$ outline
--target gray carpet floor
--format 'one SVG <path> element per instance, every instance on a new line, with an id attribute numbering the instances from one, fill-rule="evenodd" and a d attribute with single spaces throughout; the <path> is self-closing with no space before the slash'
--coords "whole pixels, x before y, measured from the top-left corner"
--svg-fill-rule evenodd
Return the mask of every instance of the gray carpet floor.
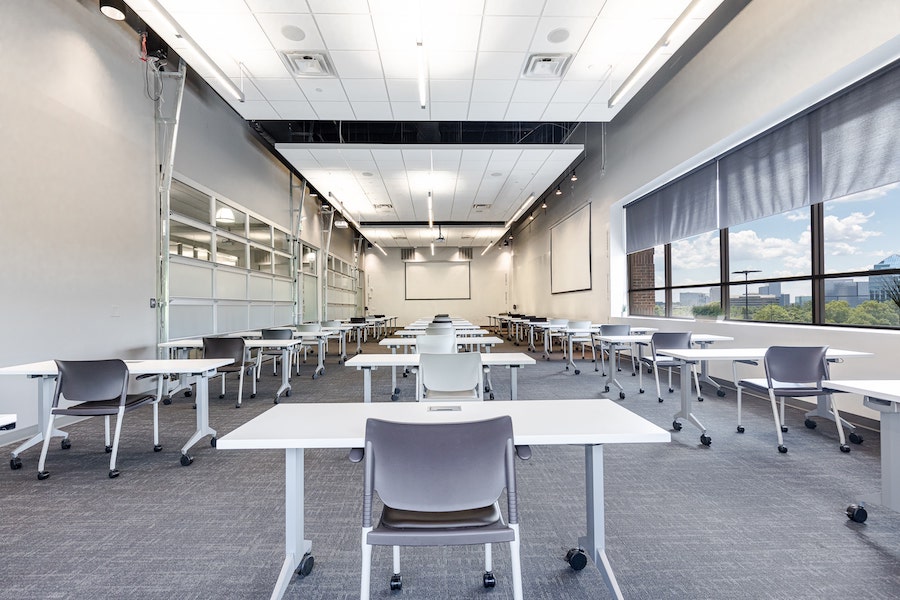
<path id="1" fill-rule="evenodd" d="M 867 523 L 849 521 L 843 512 L 850 502 L 876 499 L 880 484 L 878 432 L 864 431 L 865 442 L 842 454 L 833 423 L 822 421 L 814 431 L 803 427 L 803 411 L 788 408 L 787 454 L 778 454 L 768 401 L 749 398 L 744 405 L 745 434 L 737 434 L 734 391 L 721 398 L 709 393 L 693 407 L 713 439 L 710 448 L 699 444 L 699 432 L 688 423 L 668 444 L 612 445 L 605 448 L 607 552 L 626 599 L 900 599 L 900 515 L 870 502 Z M 53 474 L 46 482 L 35 479 L 39 447 L 23 453 L 23 470 L 0 469 L 0 501 L 5 517 L 0 543 L 0 599 L 134 598 L 268 598 L 284 554 L 284 460 L 281 451 L 220 451 L 203 440 L 193 450 L 194 464 L 182 468 L 179 449 L 193 431 L 195 417 L 191 399 L 179 394 L 171 405 L 160 407 L 163 452 L 153 453 L 149 409 L 127 415 L 119 457 L 120 478 L 107 479 L 108 455 L 103 452 L 102 419 L 91 419 L 70 426 L 72 449 L 62 450 L 54 440 L 46 467 Z M 611 597 L 594 565 L 574 573 L 563 559 L 585 528 L 583 447 L 536 447 L 531 461 L 516 461 L 520 490 L 524 594 L 531 599 L 605 599 Z M 329 600 L 358 597 L 362 466 L 348 462 L 345 451 L 306 452 L 306 523 L 316 562 L 312 575 L 292 582 L 285 597 Z M 500 544 L 493 554 L 498 587 L 487 591 L 481 586 L 482 552 L 478 547 L 406 549 L 403 554 L 404 589 L 390 593 L 391 551 L 375 548 L 371 597 L 416 599 L 511 598 L 508 549 Z M 678 406 L 678 389 L 657 403 L 652 377 L 643 381 L 648 393 L 638 394 L 636 378 L 620 372 L 627 398 L 603 393 L 603 379 L 587 359 L 578 375 L 566 370 L 559 353 L 519 372 L 519 399 L 608 397 L 668 430 Z M 362 394 L 362 372 L 340 365 L 329 355 L 325 375 L 311 380 L 314 357 L 292 378 L 293 394 L 283 402 L 359 402 Z M 264 366 L 258 396 L 236 409 L 237 378 L 229 378 L 227 398 L 212 397 L 210 423 L 222 435 L 271 407 L 271 398 L 281 379 Z M 390 401 L 390 369 L 372 375 L 375 401 Z M 509 398 L 509 373 L 503 368 L 492 375 L 496 398 Z M 400 379 L 401 401 L 411 400 L 414 379 Z M 494 351 L 522 351 L 508 342 Z M 370 341 L 365 352 L 385 352 Z"/>

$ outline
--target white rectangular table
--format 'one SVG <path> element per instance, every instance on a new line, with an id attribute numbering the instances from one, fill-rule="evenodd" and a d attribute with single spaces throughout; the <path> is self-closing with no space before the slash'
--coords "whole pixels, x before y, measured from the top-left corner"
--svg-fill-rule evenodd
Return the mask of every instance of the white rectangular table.
<path id="1" fill-rule="evenodd" d="M 364 402 L 371 403 L 371 371 L 383 367 L 397 367 L 410 368 L 418 366 L 419 354 L 359 354 L 345 361 L 345 366 L 353 367 L 364 372 Z M 517 370 L 527 365 L 534 365 L 536 361 L 525 353 L 481 353 L 483 366 L 504 366 L 510 369 L 511 375 L 511 400 L 517 400 Z M 396 383 L 394 379 L 392 391 L 392 400 L 397 400 Z"/>
<path id="2" fill-rule="evenodd" d="M 881 504 L 894 511 L 900 512 L 900 380 L 826 380 L 822 384 L 830 388 L 862 395 L 866 406 L 881 413 L 880 431 L 881 447 L 881 463 L 882 481 Z"/>
<path id="3" fill-rule="evenodd" d="M 701 443 L 709 447 L 711 440 L 704 427 L 691 411 L 691 375 L 690 365 L 701 361 L 716 360 L 741 361 L 762 361 L 768 348 L 709 348 L 673 349 L 659 349 L 659 354 L 673 357 L 680 361 L 681 391 L 681 410 L 673 416 L 673 428 L 677 431 L 681 429 L 680 419 L 686 419 L 701 431 Z M 826 354 L 826 359 L 830 361 L 837 361 L 845 358 L 871 356 L 871 353 L 829 348 Z M 815 415 L 833 419 L 827 406 L 827 402 L 823 396 L 818 398 L 817 407 L 806 415 Z M 846 423 L 852 428 L 852 424 Z"/>
<path id="4" fill-rule="evenodd" d="M 233 359 L 170 359 L 126 360 L 130 375 L 156 374 L 175 374 L 197 378 L 196 410 L 196 431 L 182 448 L 181 463 L 186 466 L 194 460 L 186 453 L 195 443 L 207 435 L 212 436 L 212 444 L 215 445 L 216 431 L 209 426 L 208 395 L 208 379 L 216 373 L 217 368 L 231 364 Z M 38 386 L 38 432 L 12 451 L 11 468 L 16 469 L 21 467 L 20 453 L 43 441 L 51 410 L 58 370 L 55 362 L 51 360 L 0 368 L 0 375 L 17 375 L 40 379 Z M 51 437 L 58 436 L 66 438 L 68 434 L 55 428 L 51 433 Z"/>
<path id="5" fill-rule="evenodd" d="M 0 429 L 16 423 L 17 418 L 16 414 L 0 414 Z"/>
<path id="6" fill-rule="evenodd" d="M 311 553 L 312 541 L 305 539 L 304 516 L 304 448 L 360 448 L 364 446 L 365 424 L 368 418 L 419 423 L 440 423 L 482 420 L 504 415 L 512 417 L 515 443 L 519 445 L 583 445 L 585 450 L 585 493 L 587 532 L 578 542 L 580 547 L 586 549 L 601 572 L 611 593 L 621 600 L 622 595 L 605 551 L 605 525 L 603 459 L 603 444 L 624 443 L 660 443 L 672 440 L 669 433 L 609 400 L 557 400 L 450 403 L 336 403 L 279 405 L 220 438 L 218 449 L 285 449 L 285 558 L 271 598 L 278 599 L 282 597 L 295 571 Z"/>

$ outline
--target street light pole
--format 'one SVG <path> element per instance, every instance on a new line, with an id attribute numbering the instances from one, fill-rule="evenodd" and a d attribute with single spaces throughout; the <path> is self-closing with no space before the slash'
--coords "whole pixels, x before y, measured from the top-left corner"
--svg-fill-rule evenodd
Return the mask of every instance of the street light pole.
<path id="1" fill-rule="evenodd" d="M 744 320 L 749 320 L 749 308 L 748 285 L 748 277 L 750 273 L 758 273 L 762 270 L 752 269 L 741 270 L 732 272 L 732 274 L 743 274 L 745 278 L 745 299 L 744 316 Z"/>

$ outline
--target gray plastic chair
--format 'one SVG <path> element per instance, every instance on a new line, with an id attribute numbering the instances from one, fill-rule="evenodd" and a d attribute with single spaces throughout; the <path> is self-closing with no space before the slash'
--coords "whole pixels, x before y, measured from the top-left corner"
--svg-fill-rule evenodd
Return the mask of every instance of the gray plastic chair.
<path id="1" fill-rule="evenodd" d="M 603 371 L 601 375 L 606 376 L 604 358 L 604 352 L 608 355 L 610 362 L 610 369 L 615 361 L 617 371 L 621 371 L 619 356 L 619 348 L 617 347 L 613 350 L 613 355 L 609 355 L 611 345 L 601 340 L 595 346 L 595 350 L 600 352 L 600 360 Z M 624 324 L 604 324 L 600 326 L 599 336 L 626 336 L 631 334 L 630 325 Z M 632 359 L 633 375 L 635 371 L 634 366 L 634 358 L 632 354 Z"/>
<path id="2" fill-rule="evenodd" d="M 508 415 L 489 420 L 474 422 L 427 424 L 396 423 L 374 419 L 367 420 L 364 455 L 365 463 L 362 532 L 362 564 L 360 598 L 368 600 L 370 592 L 372 545 L 394 546 L 391 590 L 402 589 L 399 559 L 399 546 L 485 545 L 485 572 L 482 579 L 483 587 L 494 587 L 495 580 L 492 570 L 490 544 L 508 542 L 510 546 L 514 599 L 523 599 L 519 543 L 517 493 L 514 462 L 515 454 L 527 459 L 531 452 L 514 449 L 512 422 Z M 384 504 L 380 520 L 374 525 L 372 513 L 374 492 Z M 508 524 L 504 522 L 498 501 L 506 488 Z M 359 455 L 351 452 L 351 460 L 360 460 Z"/>
<path id="3" fill-rule="evenodd" d="M 482 384 L 483 372 L 481 354 L 476 352 L 458 353 L 420 353 L 418 369 L 420 386 L 417 395 L 417 400 L 476 401 L 483 401 Z"/>
<path id="4" fill-rule="evenodd" d="M 256 377 L 259 378 L 263 358 L 272 358 L 273 375 L 277 375 L 277 364 L 283 355 L 281 349 L 261 349 L 257 354 L 257 362 Z M 292 329 L 282 328 L 261 329 L 261 335 L 262 339 L 274 339 L 279 340 L 292 339 L 293 335 Z M 282 367 L 290 369 L 290 364 Z"/>
<path id="5" fill-rule="evenodd" d="M 318 349 L 318 340 L 313 338 L 305 338 L 297 347 L 297 353 L 299 359 L 299 351 L 303 349 L 303 362 L 306 363 L 308 356 L 308 351 L 312 348 Z M 298 325 L 296 328 L 298 332 L 317 332 L 322 330 L 322 324 L 315 322 L 317 323 L 306 323 Z M 296 371 L 298 375 L 300 371 L 298 359 Z"/>
<path id="6" fill-rule="evenodd" d="M 828 395 L 830 402 L 840 441 L 840 450 L 845 453 L 851 451 L 846 442 L 840 416 L 832 395 L 834 391 L 823 387 L 822 382 L 830 377 L 826 356 L 828 346 L 771 346 L 766 352 L 764 357 L 765 379 L 744 379 L 739 381 L 737 389 L 738 405 L 738 420 L 740 424 L 740 413 L 742 390 L 746 389 L 768 395 L 770 400 L 775 421 L 779 452 L 786 453 L 787 449 L 783 442 L 783 433 L 789 430 L 784 424 L 784 398 L 789 397 L 812 397 Z M 743 433 L 744 428 L 739 424 L 738 432 Z M 780 412 L 775 400 L 780 399 Z"/>
<path id="7" fill-rule="evenodd" d="M 106 451 L 111 453 L 108 476 L 113 479 L 120 474 L 116 467 L 117 454 L 124 414 L 148 403 L 153 405 L 154 451 L 161 451 L 158 439 L 158 405 L 162 390 L 162 379 L 160 375 L 156 393 L 128 394 L 129 371 L 125 362 L 117 359 L 108 360 L 68 361 L 57 360 L 58 375 L 51 409 L 38 466 L 38 480 L 46 480 L 51 475 L 44 467 L 56 415 L 63 415 L 83 417 L 105 416 Z M 111 415 L 116 415 L 115 436 L 110 444 L 110 420 Z M 66 434 L 61 443 L 61 448 L 66 449 L 72 446 Z M 59 407 L 60 398 L 70 402 L 77 402 L 74 406 Z M 138 378 L 151 377 L 156 375 L 143 375 Z"/>
<path id="8" fill-rule="evenodd" d="M 245 344 L 243 338 L 237 337 L 203 337 L 203 358 L 232 358 L 234 362 L 228 365 L 217 368 L 217 376 L 221 376 L 222 380 L 220 399 L 225 398 L 225 386 L 227 373 L 239 373 L 239 389 L 235 408 L 241 408 L 244 376 L 245 371 L 250 371 L 253 388 L 250 398 L 256 398 L 256 361 L 247 359 Z"/>
<path id="9" fill-rule="evenodd" d="M 658 401 L 663 403 L 659 381 L 658 368 L 668 368 L 668 392 L 673 393 L 672 380 L 672 368 L 680 366 L 681 362 L 668 356 L 658 354 L 658 349 L 691 349 L 691 332 L 654 332 L 651 337 L 651 355 L 641 359 L 648 367 L 652 367 L 656 385 Z M 698 401 L 703 401 L 700 391 L 699 380 L 693 365 L 690 366 L 696 388 Z M 644 394 L 642 369 L 640 369 L 641 374 L 639 378 L 639 392 Z"/>

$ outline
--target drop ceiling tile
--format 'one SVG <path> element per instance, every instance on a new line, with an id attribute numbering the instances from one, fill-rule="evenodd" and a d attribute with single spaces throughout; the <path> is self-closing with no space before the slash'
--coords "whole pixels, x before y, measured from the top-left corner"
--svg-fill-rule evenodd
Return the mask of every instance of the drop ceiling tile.
<path id="1" fill-rule="evenodd" d="M 542 114 L 546 108 L 547 103 L 515 103 L 511 102 L 506 112 L 505 120 L 518 121 L 539 121 Z"/>
<path id="2" fill-rule="evenodd" d="M 414 79 L 388 79 L 386 82 L 388 95 L 392 102 L 415 102 L 418 107 L 418 82 Z"/>
<path id="3" fill-rule="evenodd" d="M 587 105 L 577 120 L 587 122 L 609 122 L 615 114 L 613 110 L 609 108 L 607 102 L 595 102 Z"/>
<path id="4" fill-rule="evenodd" d="M 377 50 L 377 44 L 370 16 L 366 14 L 316 14 L 316 22 L 329 50 Z"/>
<path id="5" fill-rule="evenodd" d="M 585 103 L 591 100 L 597 92 L 602 86 L 602 82 L 589 80 L 565 80 L 560 83 L 553 101 L 570 102 L 576 102 Z"/>
<path id="6" fill-rule="evenodd" d="M 473 83 L 472 87 L 471 102 L 488 102 L 497 103 L 498 100 L 510 98 L 516 85 L 516 80 L 498 80 L 476 79 Z"/>
<path id="7" fill-rule="evenodd" d="M 290 101 L 307 100 L 293 78 L 255 78 L 254 82 L 262 95 L 269 101 Z"/>
<path id="8" fill-rule="evenodd" d="M 316 119 L 317 115 L 309 103 L 304 100 L 303 102 L 293 101 L 273 101 L 270 103 L 279 115 L 281 119 L 290 120 L 307 120 Z"/>
<path id="9" fill-rule="evenodd" d="M 552 98 L 560 84 L 560 80 L 552 80 L 548 81 L 520 79 L 517 83 L 511 99 L 511 104 L 522 103 L 547 103 Z"/>
<path id="10" fill-rule="evenodd" d="M 285 14 L 294 13 L 307 13 L 308 9 L 305 3 L 299 2 L 295 0 L 245 0 L 249 9 L 255 13 L 281 13 Z"/>
<path id="11" fill-rule="evenodd" d="M 198 44 L 209 52 L 210 49 L 227 49 L 234 54 L 239 55 L 249 50 L 271 49 L 270 44 L 262 29 L 248 11 L 243 14 L 216 12 L 192 12 L 179 11 L 172 14 Z"/>
<path id="12" fill-rule="evenodd" d="M 527 52 L 539 20 L 535 17 L 496 16 L 484 16 L 479 45 L 479 52 Z"/>
<path id="13" fill-rule="evenodd" d="M 276 110 L 268 102 L 262 101 L 246 101 L 242 103 L 235 100 L 233 102 L 229 100 L 229 102 L 239 113 L 244 119 L 251 120 L 276 120 L 280 118 Z M 215 88 L 214 82 L 210 81 L 210 85 Z"/>
<path id="14" fill-rule="evenodd" d="M 605 3 L 594 0 L 547 0 L 543 13 L 546 16 L 585 17 L 596 17 Z"/>
<path id="15" fill-rule="evenodd" d="M 484 14 L 489 15 L 505 15 L 510 16 L 523 15 L 530 15 L 539 16 L 542 12 L 545 0 L 485 0 L 485 5 Z"/>
<path id="16" fill-rule="evenodd" d="M 347 100 L 346 95 L 339 79 L 312 78 L 312 79 L 302 79 L 298 80 L 298 85 L 310 103 L 324 102 L 338 102 Z"/>
<path id="17" fill-rule="evenodd" d="M 530 48 L 530 52 L 569 53 L 573 54 L 579 51 L 586 37 L 594 24 L 595 19 L 591 18 L 565 17 L 548 17 L 544 16 L 540 21 L 534 35 Z M 556 36 L 562 37 L 563 34 L 567 37 L 557 42 L 550 41 Z"/>
<path id="18" fill-rule="evenodd" d="M 520 78 L 525 62 L 524 54 L 512 52 L 479 52 L 477 59 L 475 78 L 481 80 L 504 79 L 516 80 Z"/>
<path id="19" fill-rule="evenodd" d="M 427 53 L 428 63 L 428 77 L 431 79 L 472 79 L 474 75 L 476 52 L 454 52 L 430 51 Z"/>
<path id="20" fill-rule="evenodd" d="M 395 119 L 399 121 L 408 120 L 430 120 L 430 113 L 427 106 L 423 110 L 418 102 L 398 101 L 392 99 L 391 104 Z"/>
<path id="21" fill-rule="evenodd" d="M 385 14 L 373 12 L 372 21 L 379 51 L 403 51 L 410 52 L 415 51 L 417 42 L 422 34 L 420 21 L 415 12 L 400 14 Z"/>
<path id="22" fill-rule="evenodd" d="M 554 102 L 549 103 L 540 120 L 551 121 L 578 121 L 586 105 L 585 102 L 574 103 L 562 102 Z"/>
<path id="23" fill-rule="evenodd" d="M 275 51 L 269 50 L 248 51 L 235 58 L 234 66 L 226 68 L 226 64 L 217 61 L 220 67 L 230 76 L 240 76 L 243 71 L 244 76 L 271 78 L 281 78 L 290 77 L 289 72 Z"/>
<path id="24" fill-rule="evenodd" d="M 230 13 L 245 14 L 249 11 L 246 5 L 242 0 L 193 0 L 188 7 L 192 12 L 201 13 Z M 177 0 L 164 0 L 160 3 L 174 16 L 177 8 L 181 7 L 182 13 L 185 9 L 185 3 Z"/>
<path id="25" fill-rule="evenodd" d="M 423 17 L 422 38 L 425 47 L 429 52 L 434 50 L 451 52 L 458 51 L 474 50 L 478 47 L 480 31 L 482 27 L 482 15 L 446 14 L 437 14 Z M 449 2 L 445 4 L 453 4 L 456 2 Z"/>
<path id="26" fill-rule="evenodd" d="M 229 79 L 244 93 L 245 101 L 264 101 L 267 99 L 259 90 L 256 86 L 254 81 L 246 78 L 243 79 L 236 77 Z M 207 81 L 216 89 L 221 89 L 221 84 L 216 78 L 208 78 Z M 226 93 L 229 98 L 232 95 Z"/>
<path id="27" fill-rule="evenodd" d="M 431 103 L 431 119 L 438 121 L 461 121 L 466 119 L 468 112 L 468 103 L 464 102 L 438 102 L 436 101 Z"/>
<path id="28" fill-rule="evenodd" d="M 568 69 L 563 81 L 587 81 L 601 83 L 605 83 L 612 69 L 612 63 L 619 61 L 619 56 L 603 55 L 593 55 L 587 52 L 582 52 L 577 55 Z"/>
<path id="29" fill-rule="evenodd" d="M 368 14 L 369 8 L 367 0 L 307 0 L 312 13 L 367 14 Z"/>
<path id="30" fill-rule="evenodd" d="M 371 78 L 381 78 L 384 76 L 380 58 L 378 52 L 374 51 L 330 51 L 329 54 L 335 67 L 338 76 L 342 78 L 362 79 Z"/>
<path id="31" fill-rule="evenodd" d="M 310 102 L 314 109 L 320 120 L 353 120 L 354 117 L 352 108 L 349 102 L 335 102 L 323 101 L 321 102 Z"/>
<path id="32" fill-rule="evenodd" d="M 256 18 L 274 48 L 278 50 L 322 50 L 325 46 L 312 15 L 306 14 L 282 14 L 257 14 Z M 302 35 L 302 40 L 296 38 Z"/>
<path id="33" fill-rule="evenodd" d="M 351 102 L 386 102 L 388 98 L 384 80 L 380 79 L 343 79 L 343 86 L 347 96 Z"/>
<path id="34" fill-rule="evenodd" d="M 429 94 L 433 102 L 468 102 L 470 98 L 472 84 L 471 80 L 437 80 L 433 79 L 429 81 Z"/>
<path id="35" fill-rule="evenodd" d="M 384 51 L 380 53 L 384 77 L 388 79 L 400 79 L 409 78 L 416 79 L 418 76 L 418 62 L 415 52 L 405 51 Z"/>

